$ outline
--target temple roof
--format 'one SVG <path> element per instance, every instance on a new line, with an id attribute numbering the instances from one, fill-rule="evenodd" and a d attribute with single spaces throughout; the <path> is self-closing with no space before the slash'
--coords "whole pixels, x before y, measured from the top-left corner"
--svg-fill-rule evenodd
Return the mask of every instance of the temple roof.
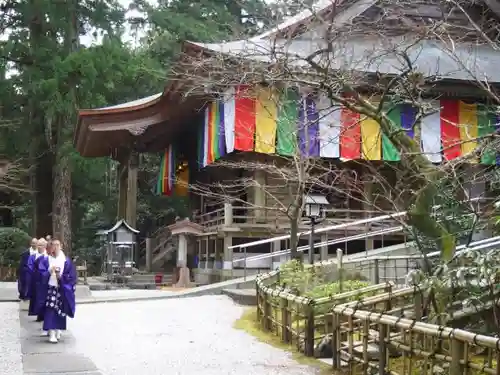
<path id="1" fill-rule="evenodd" d="M 143 98 L 116 105 L 104 107 L 88 110 L 83 111 L 92 112 L 105 111 L 117 109 L 124 110 L 133 110 L 144 105 L 154 104 L 158 98 L 162 97 L 162 93 L 159 93 Z"/>

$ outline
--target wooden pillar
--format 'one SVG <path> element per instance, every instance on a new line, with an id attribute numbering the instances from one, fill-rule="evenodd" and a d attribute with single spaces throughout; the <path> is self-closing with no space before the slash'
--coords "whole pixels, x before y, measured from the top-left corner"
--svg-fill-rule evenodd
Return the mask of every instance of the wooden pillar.
<path id="1" fill-rule="evenodd" d="M 233 266 L 233 249 L 229 249 L 230 246 L 232 246 L 232 235 L 229 233 L 225 233 L 223 240 L 223 249 L 224 253 L 223 260 L 223 269 L 226 270 L 232 270 Z"/>
<path id="2" fill-rule="evenodd" d="M 147 239 L 146 237 L 146 271 L 148 272 L 152 272 L 152 260 L 153 256 L 152 251 L 152 239 L 148 237 Z"/>
<path id="3" fill-rule="evenodd" d="M 127 197 L 127 173 L 128 169 L 126 164 L 122 160 L 118 166 L 118 178 L 119 188 L 118 205 L 117 220 L 125 219 L 126 215 Z"/>
<path id="4" fill-rule="evenodd" d="M 128 163 L 127 183 L 126 204 L 126 220 L 128 224 L 134 228 L 136 227 L 137 205 L 137 193 L 138 167 L 139 161 L 138 154 L 134 152 L 129 158 Z"/>
<path id="5" fill-rule="evenodd" d="M 254 186 L 254 193 L 253 202 L 256 208 L 254 209 L 255 214 L 255 218 L 259 221 L 265 219 L 266 197 L 265 190 L 266 180 L 266 176 L 264 171 L 260 170 L 256 170 L 254 173 L 254 177 L 257 186 Z"/>
<path id="6" fill-rule="evenodd" d="M 232 226 L 233 222 L 233 208 L 231 203 L 230 202 L 226 202 L 225 204 L 224 202 L 224 226 L 228 227 Z"/>

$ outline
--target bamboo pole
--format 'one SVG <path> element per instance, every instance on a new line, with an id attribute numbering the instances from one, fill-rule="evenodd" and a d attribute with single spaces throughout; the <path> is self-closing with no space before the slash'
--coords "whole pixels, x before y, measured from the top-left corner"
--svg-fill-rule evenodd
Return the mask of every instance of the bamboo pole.
<path id="1" fill-rule="evenodd" d="M 378 313 L 360 310 L 356 310 L 341 305 L 333 308 L 334 312 L 350 317 L 361 319 L 368 319 L 373 323 L 383 323 L 397 328 L 411 330 L 419 333 L 426 334 L 442 338 L 451 338 L 477 345 L 495 349 L 500 347 L 500 339 L 494 337 L 477 334 L 455 328 L 444 327 L 427 323 L 417 322 L 411 320 Z"/>

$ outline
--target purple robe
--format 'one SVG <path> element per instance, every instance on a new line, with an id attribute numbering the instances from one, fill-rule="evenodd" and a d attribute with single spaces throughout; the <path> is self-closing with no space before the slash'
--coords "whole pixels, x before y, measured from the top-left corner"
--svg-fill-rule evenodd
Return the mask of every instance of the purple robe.
<path id="1" fill-rule="evenodd" d="M 70 259 L 66 258 L 62 275 L 58 282 L 58 287 L 49 286 L 50 271 L 49 273 L 49 261 L 47 257 L 44 261 L 46 270 L 41 276 L 42 282 L 45 289 L 45 298 L 43 301 L 44 320 L 43 327 L 44 330 L 66 330 L 66 317 L 74 318 L 76 304 L 75 297 L 75 293 L 77 278 L 76 270 Z"/>
<path id="2" fill-rule="evenodd" d="M 27 300 L 29 299 L 31 283 L 31 272 L 28 266 L 30 256 L 30 251 L 29 249 L 22 253 L 18 270 L 18 284 L 19 300 Z"/>
<path id="3" fill-rule="evenodd" d="M 35 261 L 35 255 L 30 256 L 30 263 L 33 269 L 31 280 L 29 313 L 29 316 L 37 316 L 37 321 L 43 321 L 43 310 L 42 308 L 45 301 L 47 291 L 42 282 L 41 275 L 46 272 L 48 272 L 48 265 L 47 267 L 48 257 L 45 255 L 41 255 Z"/>

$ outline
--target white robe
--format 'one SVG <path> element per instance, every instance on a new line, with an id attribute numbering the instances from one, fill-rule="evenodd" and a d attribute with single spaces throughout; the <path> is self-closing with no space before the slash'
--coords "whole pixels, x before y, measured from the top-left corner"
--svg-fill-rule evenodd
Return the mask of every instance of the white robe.
<path id="1" fill-rule="evenodd" d="M 64 271 L 64 267 L 66 259 L 65 255 L 61 250 L 58 255 L 56 257 L 50 256 L 49 257 L 49 270 L 51 270 L 53 266 L 60 269 L 60 275 L 62 275 Z M 49 285 L 52 286 L 56 287 L 58 286 L 58 282 L 57 277 L 55 273 L 51 273 L 49 280 Z"/>

